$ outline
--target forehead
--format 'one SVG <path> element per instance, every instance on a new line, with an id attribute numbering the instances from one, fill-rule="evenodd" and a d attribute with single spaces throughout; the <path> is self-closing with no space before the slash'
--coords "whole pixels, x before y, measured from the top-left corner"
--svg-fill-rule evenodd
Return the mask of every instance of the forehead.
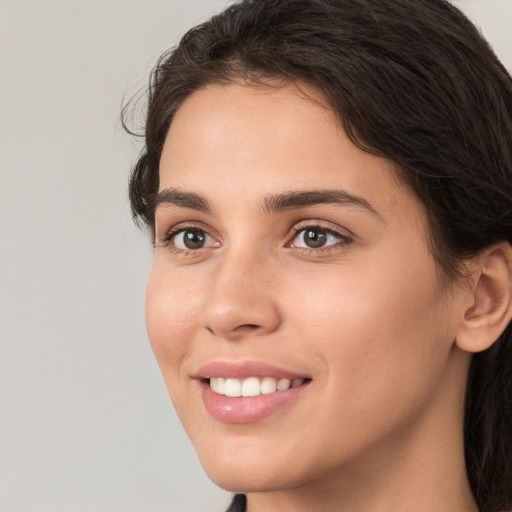
<path id="1" fill-rule="evenodd" d="M 394 209 L 399 202 L 421 209 L 418 201 L 398 177 L 393 163 L 383 158 L 364 152 L 350 141 L 335 115 L 319 92 L 306 84 L 269 87 L 230 84 L 209 86 L 192 94 L 177 111 L 166 138 L 160 164 L 160 189 L 175 188 L 193 191 L 205 196 L 233 201 L 242 198 L 249 204 L 264 195 L 311 188 L 324 190 L 340 188 L 354 194 L 365 197 L 383 211 Z"/>

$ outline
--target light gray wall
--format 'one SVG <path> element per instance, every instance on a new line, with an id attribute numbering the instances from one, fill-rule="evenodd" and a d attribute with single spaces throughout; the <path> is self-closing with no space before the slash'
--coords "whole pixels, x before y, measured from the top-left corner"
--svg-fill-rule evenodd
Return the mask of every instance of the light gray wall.
<path id="1" fill-rule="evenodd" d="M 139 148 L 123 134 L 118 122 L 121 100 L 142 85 L 154 59 L 189 27 L 225 5 L 225 0 L 0 0 L 0 475 L 0 512 L 176 512 L 223 511 L 230 497 L 213 486 L 202 473 L 189 442 L 174 415 L 145 334 L 143 318 L 144 285 L 152 254 L 147 241 L 131 224 L 126 196 L 127 172 Z M 512 0 L 460 0 L 456 2 L 480 25 L 510 70 L 512 66 L 511 36 Z"/>

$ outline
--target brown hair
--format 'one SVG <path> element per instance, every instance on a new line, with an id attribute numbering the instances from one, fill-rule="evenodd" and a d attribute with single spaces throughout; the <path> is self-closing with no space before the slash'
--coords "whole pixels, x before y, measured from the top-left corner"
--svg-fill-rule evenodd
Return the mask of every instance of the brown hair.
<path id="1" fill-rule="evenodd" d="M 133 169 L 130 184 L 130 198 L 134 217 L 143 221 L 154 235 L 154 198 L 159 186 L 159 161 L 166 134 L 177 109 L 191 93 L 209 84 L 240 80 L 258 82 L 278 79 L 284 83 L 302 81 L 320 88 L 353 142 L 366 151 L 383 156 L 396 164 L 404 181 L 412 188 L 428 212 L 432 252 L 444 274 L 453 278 L 461 276 L 460 260 L 502 240 L 512 244 L 512 80 L 481 35 L 461 12 L 444 0 L 244 0 L 229 7 L 221 14 L 187 32 L 177 47 L 164 54 L 151 74 L 145 134 L 145 147 Z M 473 493 L 482 512 L 495 512 L 512 509 L 512 325 L 489 350 L 473 356 L 466 395 L 465 430 L 466 465 Z"/>

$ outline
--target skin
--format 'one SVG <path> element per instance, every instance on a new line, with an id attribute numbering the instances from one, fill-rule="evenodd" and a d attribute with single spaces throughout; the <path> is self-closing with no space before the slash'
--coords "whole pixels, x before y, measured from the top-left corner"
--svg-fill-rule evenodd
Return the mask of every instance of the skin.
<path id="1" fill-rule="evenodd" d="M 409 189 L 399 181 L 391 163 L 354 147 L 316 91 L 304 85 L 269 88 L 232 84 L 208 86 L 189 97 L 177 112 L 166 139 L 160 166 L 160 192 L 171 189 L 198 195 L 210 204 L 209 212 L 195 205 L 161 203 L 156 210 L 156 249 L 147 291 L 146 313 L 148 334 L 175 408 L 210 478 L 227 490 L 248 493 L 249 511 L 476 511 L 464 468 L 462 432 L 462 405 L 470 355 L 453 343 L 473 296 L 469 287 L 442 281 L 428 247 L 425 210 Z M 250 424 L 229 424 L 213 418 L 204 407 L 196 377 L 200 367 L 212 361 L 264 361 L 312 379 L 296 399 L 268 417 Z M 263 207 L 268 196 L 313 190 L 342 190 L 363 200 L 366 204 L 320 204 L 270 212 Z M 307 248 L 302 228 L 333 231 L 322 248 Z M 205 246 L 191 250 L 183 245 L 182 230 L 194 228 L 205 234 Z"/>

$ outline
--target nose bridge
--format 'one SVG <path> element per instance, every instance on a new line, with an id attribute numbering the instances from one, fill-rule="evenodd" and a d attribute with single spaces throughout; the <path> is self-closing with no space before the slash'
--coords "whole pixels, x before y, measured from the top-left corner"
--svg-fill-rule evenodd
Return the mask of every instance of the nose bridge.
<path id="1" fill-rule="evenodd" d="M 272 265 L 268 257 L 257 251 L 249 251 L 242 249 L 228 251 L 217 261 L 209 292 L 201 314 L 200 324 L 211 333 L 222 338 L 234 340 L 247 335 L 260 335 L 270 333 L 276 329 L 280 321 L 280 316 L 277 305 L 277 298 L 274 293 Z"/>

